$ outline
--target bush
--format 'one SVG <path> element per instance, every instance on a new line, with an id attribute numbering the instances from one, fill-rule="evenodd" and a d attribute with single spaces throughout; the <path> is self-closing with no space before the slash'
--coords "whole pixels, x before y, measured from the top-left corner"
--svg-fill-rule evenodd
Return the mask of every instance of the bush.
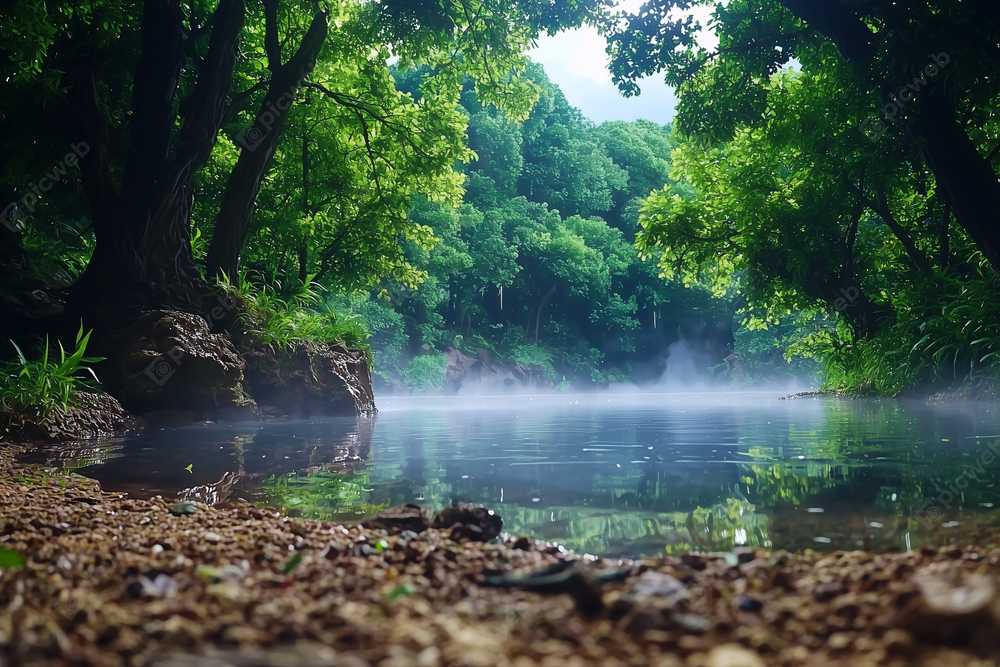
<path id="1" fill-rule="evenodd" d="M 553 355 L 550 351 L 538 345 L 522 345 L 515 348 L 511 357 L 517 366 L 524 369 L 540 369 L 545 372 L 546 376 L 553 379 L 555 378 L 555 371 L 552 363 Z"/>
<path id="2" fill-rule="evenodd" d="M 825 388 L 855 394 L 874 394 L 894 396 L 912 389 L 924 390 L 977 384 L 996 385 L 1000 379 L 1000 327 L 994 314 L 1000 311 L 1000 277 L 979 257 L 979 263 L 964 276 L 939 272 L 911 284 L 903 285 L 887 295 L 894 314 L 871 339 L 856 339 L 842 322 L 834 331 L 818 332 L 801 347 L 810 347 L 824 362 Z"/>
<path id="3" fill-rule="evenodd" d="M 410 388 L 419 391 L 425 391 L 431 388 L 444 388 L 444 377 L 448 366 L 447 357 L 442 353 L 431 354 L 418 356 L 411 359 L 403 373 L 403 381 Z"/>

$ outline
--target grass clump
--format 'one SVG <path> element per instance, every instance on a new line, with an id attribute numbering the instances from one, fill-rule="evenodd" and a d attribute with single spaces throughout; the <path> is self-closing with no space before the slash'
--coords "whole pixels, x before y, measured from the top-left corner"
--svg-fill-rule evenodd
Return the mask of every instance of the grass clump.
<path id="1" fill-rule="evenodd" d="M 99 383 L 97 376 L 88 365 L 102 361 L 103 357 L 85 357 L 91 331 L 84 334 L 82 324 L 75 338 L 74 352 L 68 354 L 60 341 L 58 355 L 51 348 L 48 336 L 39 351 L 39 359 L 28 359 L 19 346 L 11 341 L 17 353 L 17 360 L 0 364 L 0 405 L 4 410 L 40 418 L 55 410 L 66 411 L 74 402 L 74 392 L 81 390 L 97 390 Z"/>
<path id="2" fill-rule="evenodd" d="M 280 349 L 291 350 L 304 343 L 324 343 L 339 342 L 349 349 L 360 349 L 365 353 L 370 365 L 374 355 L 367 341 L 369 334 L 361 317 L 356 315 L 339 316 L 320 294 L 323 288 L 310 280 L 282 292 L 276 287 L 266 286 L 258 287 L 243 278 L 237 285 L 225 279 L 220 281 L 220 286 L 226 295 L 235 299 L 242 305 L 237 321 L 246 333 L 265 345 Z"/>

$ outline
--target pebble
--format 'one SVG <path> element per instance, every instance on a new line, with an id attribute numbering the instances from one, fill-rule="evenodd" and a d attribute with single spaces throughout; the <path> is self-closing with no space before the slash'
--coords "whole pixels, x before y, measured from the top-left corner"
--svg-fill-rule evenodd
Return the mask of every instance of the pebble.
<path id="1" fill-rule="evenodd" d="M 383 517 L 381 528 L 286 517 L 273 509 L 240 504 L 223 507 L 195 506 L 195 512 L 176 515 L 177 504 L 161 498 L 137 500 L 103 492 L 95 481 L 12 464 L 10 450 L 0 449 L 0 530 L 4 548 L 23 557 L 23 566 L 0 570 L 0 664 L 195 667 L 219 666 L 466 667 L 592 667 L 757 667 L 998 665 L 996 637 L 1000 632 L 1000 549 L 958 546 L 901 553 L 834 552 L 793 554 L 755 549 L 723 554 L 664 555 L 633 561 L 582 558 L 552 543 L 506 535 L 490 543 L 471 539 L 466 509 L 453 524 L 420 529 L 424 516 L 401 510 Z M 485 585 L 488 577 L 522 578 L 545 571 L 570 571 L 593 587 L 594 605 L 581 605 L 575 587 L 535 586 L 536 590 Z M 477 513 L 492 533 L 498 519 L 487 511 Z M 405 528 L 388 521 L 393 517 L 409 522 Z"/>

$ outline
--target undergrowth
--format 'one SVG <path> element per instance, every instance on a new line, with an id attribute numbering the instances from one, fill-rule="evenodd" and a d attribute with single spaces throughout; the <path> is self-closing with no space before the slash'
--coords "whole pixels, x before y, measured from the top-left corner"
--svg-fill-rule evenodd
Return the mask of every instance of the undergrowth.
<path id="1" fill-rule="evenodd" d="M 806 349 L 824 362 L 825 388 L 851 394 L 896 396 L 911 390 L 954 390 L 961 386 L 982 388 L 985 397 L 1000 384 L 1000 276 L 981 260 L 964 276 L 937 271 L 927 278 L 899 288 L 885 295 L 894 314 L 871 339 L 855 338 L 844 324 L 812 335 L 798 351 Z"/>
<path id="2" fill-rule="evenodd" d="M 88 365 L 102 361 L 104 357 L 86 357 L 85 353 L 91 332 L 84 333 L 82 324 L 77 334 L 73 352 L 68 354 L 60 341 L 57 357 L 47 336 L 44 344 L 39 348 L 39 359 L 28 359 L 20 347 L 11 341 L 17 353 L 17 360 L 0 364 L 0 403 L 4 410 L 41 417 L 55 410 L 66 411 L 73 403 L 75 390 L 97 390 L 99 382 L 96 375 Z"/>
<path id="3" fill-rule="evenodd" d="M 367 340 L 369 336 L 363 319 L 356 315 L 338 315 L 327 301 L 321 297 L 322 287 L 311 281 L 282 290 L 280 286 L 255 286 L 243 277 L 236 285 L 224 278 L 218 283 L 225 294 L 237 300 L 241 305 L 238 323 L 251 336 L 262 344 L 291 351 L 303 342 L 322 343 L 341 342 L 347 349 L 362 349 L 371 366 L 373 354 Z"/>

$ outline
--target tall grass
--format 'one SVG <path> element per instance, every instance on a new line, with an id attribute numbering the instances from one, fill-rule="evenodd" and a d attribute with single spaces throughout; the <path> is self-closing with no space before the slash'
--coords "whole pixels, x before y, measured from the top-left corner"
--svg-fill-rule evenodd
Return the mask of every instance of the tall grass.
<path id="1" fill-rule="evenodd" d="M 311 342 L 315 343 L 342 342 L 346 348 L 364 350 L 368 358 L 372 358 L 371 348 L 366 341 L 369 337 L 362 318 L 356 315 L 339 316 L 321 296 L 322 287 L 311 281 L 282 290 L 280 286 L 255 286 L 244 278 L 235 284 L 224 278 L 219 284 L 224 293 L 237 300 L 241 307 L 237 322 L 249 335 L 257 339 L 260 343 L 289 351 L 302 343 Z"/>
<path id="2" fill-rule="evenodd" d="M 42 417 L 55 410 L 66 411 L 72 403 L 75 391 L 83 389 L 95 390 L 99 384 L 96 374 L 86 365 L 103 361 L 104 357 L 85 357 L 91 331 L 84 334 L 81 322 L 72 353 L 68 354 L 60 341 L 58 358 L 47 337 L 40 349 L 38 359 L 29 359 L 17 344 L 11 341 L 17 353 L 17 360 L 0 364 L 0 402 L 5 410 Z"/>

